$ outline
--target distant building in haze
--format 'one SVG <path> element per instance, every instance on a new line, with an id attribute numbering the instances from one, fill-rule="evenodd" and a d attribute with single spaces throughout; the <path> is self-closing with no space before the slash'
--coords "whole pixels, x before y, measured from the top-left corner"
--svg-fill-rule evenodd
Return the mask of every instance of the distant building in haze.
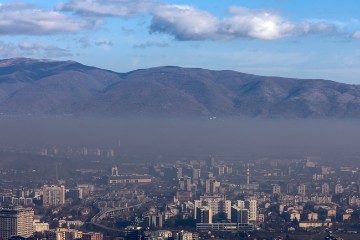
<path id="1" fill-rule="evenodd" d="M 280 186 L 276 184 L 276 185 L 273 186 L 273 194 L 281 194 L 281 187 Z"/>
<path id="2" fill-rule="evenodd" d="M 335 194 L 339 194 L 343 193 L 343 186 L 342 185 L 338 183 L 338 184 L 335 185 L 335 192 L 334 190 Z"/>
<path id="3" fill-rule="evenodd" d="M 329 194 L 329 192 L 330 188 L 328 183 L 323 183 L 322 186 L 321 190 L 322 188 L 322 194 Z"/>
<path id="4" fill-rule="evenodd" d="M 305 196 L 306 194 L 306 185 L 304 184 L 300 184 L 298 187 L 298 194 L 302 196 Z"/>
<path id="5" fill-rule="evenodd" d="M 113 166 L 111 170 L 111 175 L 109 176 L 108 183 L 111 184 L 119 184 L 138 183 L 151 183 L 153 179 L 151 176 L 145 174 L 141 175 L 137 174 L 127 175 L 120 175 L 117 166 Z"/>
<path id="6" fill-rule="evenodd" d="M 65 188 L 63 185 L 59 186 L 51 185 L 52 186 L 45 185 L 42 187 L 43 199 L 43 206 L 54 206 L 61 205 L 65 203 Z"/>

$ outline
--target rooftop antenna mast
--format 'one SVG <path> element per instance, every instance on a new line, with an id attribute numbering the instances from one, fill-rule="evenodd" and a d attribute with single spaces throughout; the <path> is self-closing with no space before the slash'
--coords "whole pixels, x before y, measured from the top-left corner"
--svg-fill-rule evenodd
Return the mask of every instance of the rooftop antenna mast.
<path id="1" fill-rule="evenodd" d="M 249 163 L 247 166 L 247 174 L 246 172 L 247 178 L 247 185 L 251 184 L 250 183 L 250 174 Z"/>

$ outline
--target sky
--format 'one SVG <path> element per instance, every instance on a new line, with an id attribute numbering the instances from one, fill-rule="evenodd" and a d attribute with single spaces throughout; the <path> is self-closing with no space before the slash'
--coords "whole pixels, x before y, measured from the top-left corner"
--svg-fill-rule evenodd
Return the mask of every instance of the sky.
<path id="1" fill-rule="evenodd" d="M 0 58 L 26 57 L 33 58 L 77 61 L 83 64 L 121 72 L 128 72 L 136 69 L 170 65 L 174 66 L 204 68 L 216 70 L 232 70 L 254 74 L 286 77 L 327 79 L 352 84 L 360 84 L 360 0 L 222 0 L 94 0 L 20 0 L 18 1 L 0 1 Z"/>

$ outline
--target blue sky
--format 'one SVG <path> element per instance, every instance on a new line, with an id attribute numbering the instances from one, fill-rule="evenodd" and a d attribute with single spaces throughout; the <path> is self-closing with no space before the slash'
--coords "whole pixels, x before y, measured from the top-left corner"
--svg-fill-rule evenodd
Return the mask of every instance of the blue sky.
<path id="1" fill-rule="evenodd" d="M 218 70 L 227 69 L 256 74 L 303 78 L 319 78 L 360 85 L 360 1 L 354 0 L 233 0 L 210 1 L 198 0 L 165 0 L 161 1 L 145 0 L 22 0 L 18 1 L 0 1 L 0 58 L 23 57 L 56 59 L 61 60 L 73 60 L 86 64 L 125 73 L 134 69 L 168 65 L 175 65 L 185 67 L 197 67 Z"/>

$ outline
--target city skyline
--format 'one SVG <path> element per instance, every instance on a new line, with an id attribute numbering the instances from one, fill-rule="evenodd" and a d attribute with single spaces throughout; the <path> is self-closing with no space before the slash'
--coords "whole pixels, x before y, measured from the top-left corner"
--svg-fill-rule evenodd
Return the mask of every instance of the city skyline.
<path id="1" fill-rule="evenodd" d="M 0 58 L 24 57 L 79 61 L 85 64 L 122 72 L 130 71 L 135 69 L 167 65 L 207 68 L 217 70 L 229 69 L 253 74 L 303 78 L 319 78 L 354 84 L 359 84 L 359 62 L 360 22 L 357 16 L 360 6 L 357 1 L 349 0 L 345 2 L 327 1 L 290 1 L 274 0 L 238 1 L 230 0 L 218 2 L 189 1 L 113 0 L 75 0 L 67 1 L 55 0 L 51 1 L 23 0 L 15 3 L 11 1 L 2 1 L 0 8 L 2 14 L 0 28 L 1 39 L 0 44 L 1 51 Z"/>

